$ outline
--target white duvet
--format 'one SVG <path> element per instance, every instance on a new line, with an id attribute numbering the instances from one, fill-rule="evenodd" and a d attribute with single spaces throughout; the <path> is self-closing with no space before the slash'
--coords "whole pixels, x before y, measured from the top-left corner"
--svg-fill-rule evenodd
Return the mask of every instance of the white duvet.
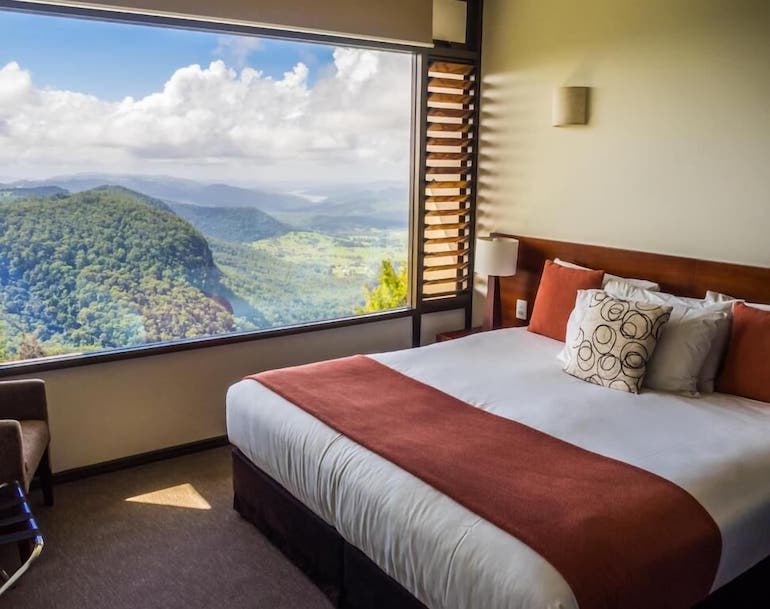
<path id="1" fill-rule="evenodd" d="M 484 333 L 419 349 L 372 355 L 381 363 L 487 411 L 517 421 L 584 448 L 643 468 L 674 482 L 691 493 L 711 515 L 722 532 L 723 550 L 714 588 L 721 586 L 770 554 L 770 405 L 716 393 L 696 399 L 654 392 L 632 395 L 591 385 L 564 374 L 556 357 L 563 344 L 517 328 Z M 574 608 L 578 605 L 567 582 L 547 561 L 516 538 L 479 517 L 410 474 L 350 440 L 256 382 L 248 380 L 232 385 L 227 394 L 227 425 L 229 438 L 243 453 L 431 609 Z"/>

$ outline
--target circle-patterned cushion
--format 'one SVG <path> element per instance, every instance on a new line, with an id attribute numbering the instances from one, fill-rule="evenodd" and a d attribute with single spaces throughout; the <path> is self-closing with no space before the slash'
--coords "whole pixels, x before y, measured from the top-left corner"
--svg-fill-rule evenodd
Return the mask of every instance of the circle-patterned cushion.
<path id="1" fill-rule="evenodd" d="M 601 386 L 633 393 L 639 393 L 651 358 L 662 330 L 669 318 L 672 310 L 671 306 L 628 301 L 612 297 L 602 290 L 596 290 L 591 293 L 590 301 L 575 338 L 566 345 L 567 361 L 564 370 L 575 377 Z"/>

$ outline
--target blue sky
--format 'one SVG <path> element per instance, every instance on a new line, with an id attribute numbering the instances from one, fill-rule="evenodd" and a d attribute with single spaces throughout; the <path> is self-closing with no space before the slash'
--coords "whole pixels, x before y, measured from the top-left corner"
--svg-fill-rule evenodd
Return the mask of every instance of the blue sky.
<path id="1" fill-rule="evenodd" d="M 413 104 L 411 98 L 412 58 L 409 54 L 195 31 L 0 10 L 0 172 L 4 181 L 80 173 L 160 174 L 211 181 L 258 184 L 280 181 L 359 181 L 408 176 L 410 129 Z M 248 66 L 263 73 L 263 78 L 235 78 L 221 63 L 236 71 Z M 173 76 L 173 87 L 163 89 Z M 201 69 L 183 69 L 196 63 Z"/>
<path id="2" fill-rule="evenodd" d="M 263 39 L 257 45 L 242 37 L 230 38 L 218 33 L 179 30 L 21 13 L 0 10 L 0 67 L 14 60 L 31 73 L 36 85 L 92 94 L 106 100 L 118 100 L 127 96 L 140 97 L 159 90 L 177 68 L 196 63 L 206 67 L 214 59 L 224 59 L 228 66 L 239 68 L 244 64 L 263 71 L 267 75 L 279 78 L 301 61 L 310 67 L 310 85 L 332 61 L 333 46 Z M 257 46 L 242 56 L 232 49 L 248 49 Z"/>

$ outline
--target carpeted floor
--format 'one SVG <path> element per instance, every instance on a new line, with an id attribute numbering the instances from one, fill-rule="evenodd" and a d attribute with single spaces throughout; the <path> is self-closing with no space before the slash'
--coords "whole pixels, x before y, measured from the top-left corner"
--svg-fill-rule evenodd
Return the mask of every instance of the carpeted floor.
<path id="1" fill-rule="evenodd" d="M 0 597 L 0 608 L 28 609 L 206 609 L 258 609 L 331 609 L 331 605 L 317 588 L 251 525 L 240 518 L 232 508 L 230 448 L 222 448 L 56 486 L 54 508 L 44 508 L 37 493 L 33 493 L 33 507 L 43 529 L 47 544 L 40 559 L 13 590 Z M 16 554 L 0 549 L 0 565 L 15 568 Z"/>

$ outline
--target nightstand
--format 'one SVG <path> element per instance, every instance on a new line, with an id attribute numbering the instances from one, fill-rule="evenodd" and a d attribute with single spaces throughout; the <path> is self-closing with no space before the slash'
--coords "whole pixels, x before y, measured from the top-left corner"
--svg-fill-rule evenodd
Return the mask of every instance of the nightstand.
<path id="1" fill-rule="evenodd" d="M 474 334 L 482 332 L 482 327 L 476 327 L 469 329 L 465 329 L 443 332 L 436 334 L 436 342 L 443 342 L 460 338 Z"/>
<path id="2" fill-rule="evenodd" d="M 442 332 L 436 335 L 436 342 L 443 342 L 460 338 L 485 331 L 482 327 L 472 327 L 474 328 Z M 529 322 L 517 319 L 512 321 L 509 320 L 504 326 L 504 328 L 521 327 L 526 327 Z"/>

